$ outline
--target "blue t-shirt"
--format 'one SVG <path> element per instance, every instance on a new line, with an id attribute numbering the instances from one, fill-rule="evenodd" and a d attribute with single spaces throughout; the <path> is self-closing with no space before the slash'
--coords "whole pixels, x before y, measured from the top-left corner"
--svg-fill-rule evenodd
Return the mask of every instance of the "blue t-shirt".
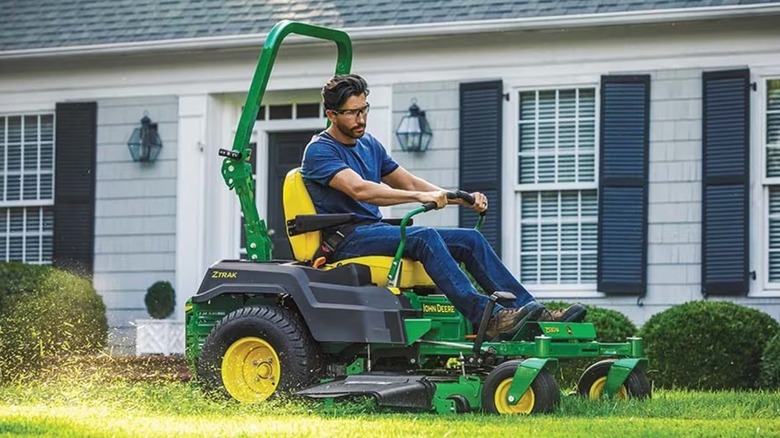
<path id="1" fill-rule="evenodd" d="M 365 180 L 380 183 L 382 178 L 397 169 L 399 165 L 389 156 L 381 143 L 367 132 L 353 145 L 344 145 L 324 131 L 312 139 L 305 149 L 302 165 L 302 176 L 318 214 L 355 213 L 359 220 L 382 220 L 378 206 L 354 200 L 346 194 L 329 186 L 330 181 L 341 170 L 350 168 Z"/>

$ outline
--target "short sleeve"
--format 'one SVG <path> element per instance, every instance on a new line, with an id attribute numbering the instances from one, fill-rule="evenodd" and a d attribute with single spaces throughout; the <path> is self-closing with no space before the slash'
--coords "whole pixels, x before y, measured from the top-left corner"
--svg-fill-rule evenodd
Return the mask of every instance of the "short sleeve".
<path id="1" fill-rule="evenodd" d="M 336 152 L 332 146 L 322 142 L 314 142 L 307 145 L 304 155 L 302 166 L 302 176 L 307 179 L 312 180 L 324 186 L 328 186 L 333 177 L 340 171 L 349 167 L 341 157 Z"/>
<path id="2" fill-rule="evenodd" d="M 399 164 L 389 155 L 384 147 L 377 140 L 378 146 L 378 150 L 380 150 L 381 170 L 381 177 L 384 177 L 391 173 L 399 167 Z"/>

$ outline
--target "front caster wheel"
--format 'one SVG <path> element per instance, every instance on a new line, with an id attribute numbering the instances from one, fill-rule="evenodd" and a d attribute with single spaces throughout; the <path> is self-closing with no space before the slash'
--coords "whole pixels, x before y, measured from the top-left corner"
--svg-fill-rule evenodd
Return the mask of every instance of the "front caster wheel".
<path id="1" fill-rule="evenodd" d="M 592 400 L 597 400 L 601 398 L 604 393 L 608 374 L 612 364 L 617 361 L 613 359 L 598 362 L 590 366 L 582 375 L 578 383 L 578 392 L 579 394 Z M 619 400 L 626 400 L 630 398 L 641 399 L 650 398 L 652 391 L 650 384 L 646 376 L 643 372 L 634 369 L 628 376 L 625 382 L 618 389 L 615 394 L 615 398 Z"/>
<path id="2" fill-rule="evenodd" d="M 490 372 L 484 382 L 482 393 L 482 405 L 487 412 L 504 415 L 545 413 L 555 411 L 560 401 L 560 391 L 559 386 L 551 373 L 546 370 L 541 370 L 531 385 L 524 393 L 516 405 L 512 405 L 508 402 L 507 398 L 517 366 L 523 361 L 513 360 L 502 363 Z"/>

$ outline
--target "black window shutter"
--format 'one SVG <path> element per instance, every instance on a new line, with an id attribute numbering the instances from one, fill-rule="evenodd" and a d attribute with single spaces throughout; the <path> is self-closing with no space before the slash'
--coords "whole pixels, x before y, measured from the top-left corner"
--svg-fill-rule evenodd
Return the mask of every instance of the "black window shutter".
<path id="1" fill-rule="evenodd" d="M 702 127 L 703 165 L 702 228 L 702 295 L 740 295 L 748 293 L 749 206 L 749 69 L 738 70 L 707 72 L 703 73 L 703 104 Z"/>
<path id="2" fill-rule="evenodd" d="M 600 126 L 600 149 L 598 239 L 598 262 L 597 287 L 599 291 L 612 294 L 644 295 L 646 291 L 647 260 L 647 197 L 649 133 L 650 75 L 621 75 L 617 76 L 601 76 Z"/>
<path id="3" fill-rule="evenodd" d="M 501 255 L 501 189 L 502 173 L 501 168 L 502 134 L 503 85 L 501 80 L 472 83 L 461 83 L 460 88 L 459 175 L 460 189 L 470 192 L 478 191 L 484 193 L 489 201 L 489 211 L 482 229 L 482 233 L 497 254 Z M 459 226 L 469 228 L 475 226 L 478 216 L 473 210 L 465 208 L 459 208 Z"/>
<path id="4" fill-rule="evenodd" d="M 70 102 L 56 104 L 56 136 L 54 230 L 53 261 L 54 266 L 79 274 L 91 276 L 93 269 L 94 244 L 95 187 L 96 145 L 96 124 L 97 106 L 95 102 Z"/>

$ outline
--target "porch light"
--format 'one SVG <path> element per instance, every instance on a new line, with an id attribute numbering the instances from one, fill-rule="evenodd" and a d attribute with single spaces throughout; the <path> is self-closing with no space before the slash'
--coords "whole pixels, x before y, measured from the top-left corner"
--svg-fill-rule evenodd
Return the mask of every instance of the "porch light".
<path id="1" fill-rule="evenodd" d="M 141 126 L 134 129 L 127 144 L 131 154 L 133 161 L 139 162 L 154 162 L 158 156 L 163 146 L 158 130 L 158 124 L 152 122 L 145 111 L 144 116 L 141 120 Z"/>
<path id="2" fill-rule="evenodd" d="M 422 111 L 416 103 L 416 99 L 412 99 L 412 104 L 409 108 L 409 113 L 402 118 L 396 131 L 396 135 L 403 151 L 408 152 L 422 152 L 426 151 L 432 139 L 432 131 L 425 115 L 425 111 Z"/>

